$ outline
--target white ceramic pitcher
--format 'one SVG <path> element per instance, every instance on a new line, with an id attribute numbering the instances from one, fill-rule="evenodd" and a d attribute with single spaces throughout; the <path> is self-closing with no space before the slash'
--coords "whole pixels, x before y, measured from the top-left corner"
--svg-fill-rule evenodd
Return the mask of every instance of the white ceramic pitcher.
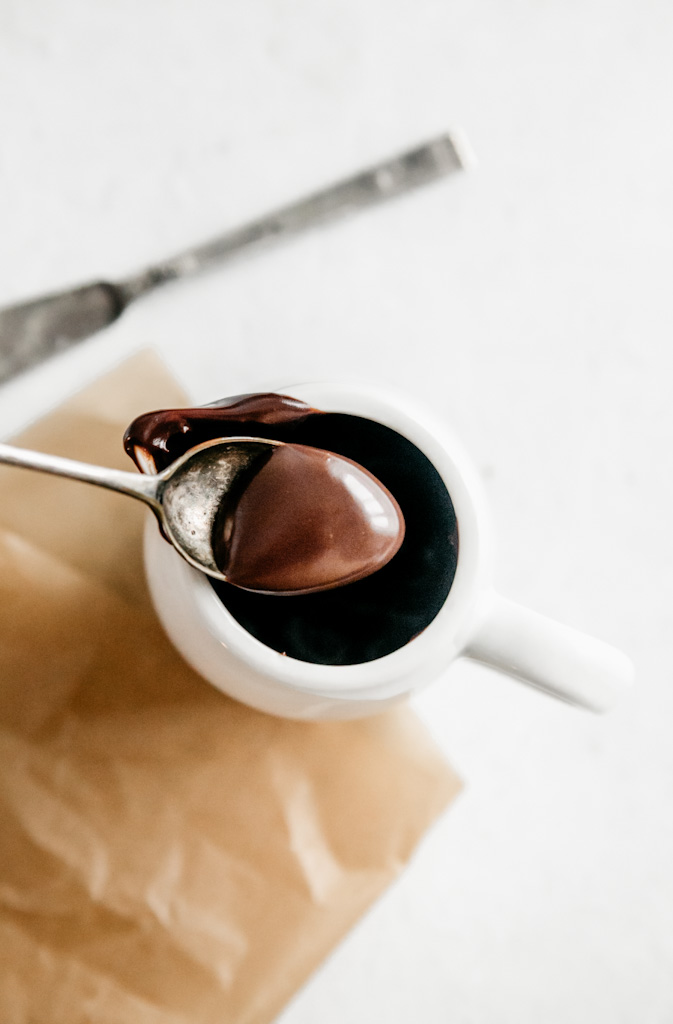
<path id="1" fill-rule="evenodd" d="M 268 713 L 291 718 L 347 718 L 376 713 L 440 676 L 457 657 L 470 657 L 567 701 L 596 710 L 607 710 L 631 682 L 634 670 L 629 659 L 617 649 L 495 594 L 491 580 L 491 539 L 477 475 L 450 429 L 414 406 L 412 402 L 362 385 L 316 383 L 283 388 L 282 392 L 325 412 L 343 413 L 374 420 L 400 433 L 420 449 L 439 472 L 452 500 L 458 524 L 459 542 L 456 574 L 443 607 L 424 631 L 400 649 L 369 663 L 339 666 L 313 664 L 282 655 L 254 638 L 231 615 L 204 575 L 189 566 L 161 537 L 153 520 L 148 525 L 145 541 L 146 572 L 153 600 L 164 628 L 185 659 L 208 681 L 234 698 Z"/>

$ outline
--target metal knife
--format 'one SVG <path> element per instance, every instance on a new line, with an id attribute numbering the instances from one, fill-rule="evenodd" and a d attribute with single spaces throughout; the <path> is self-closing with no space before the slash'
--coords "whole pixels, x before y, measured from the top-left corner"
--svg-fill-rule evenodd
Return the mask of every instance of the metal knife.
<path id="1" fill-rule="evenodd" d="M 461 170 L 465 165 L 464 144 L 458 144 L 454 136 L 445 134 L 409 151 L 371 167 L 201 245 L 191 248 L 118 282 L 97 281 L 0 309 L 0 383 L 101 330 L 116 320 L 130 303 L 163 284 L 194 274 L 215 264 L 227 261 L 249 249 L 290 236 L 338 217 L 382 202 Z"/>

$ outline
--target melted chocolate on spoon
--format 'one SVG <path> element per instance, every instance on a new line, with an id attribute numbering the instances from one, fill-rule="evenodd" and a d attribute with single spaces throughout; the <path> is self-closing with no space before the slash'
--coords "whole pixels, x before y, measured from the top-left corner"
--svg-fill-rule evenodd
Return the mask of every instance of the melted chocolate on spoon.
<path id="1" fill-rule="evenodd" d="M 293 658 L 320 664 L 345 665 L 370 661 L 400 649 L 431 622 L 446 600 L 457 568 L 458 532 L 452 501 L 439 474 L 421 450 L 397 432 L 365 417 L 321 412 L 292 397 L 269 393 L 240 396 L 205 407 L 152 412 L 136 418 L 125 435 L 126 449 L 141 468 L 161 470 L 196 444 L 223 436 L 252 436 L 311 446 L 343 455 L 365 468 L 395 496 L 406 522 L 405 539 L 395 557 L 372 575 L 336 589 L 283 599 L 247 591 L 212 579 L 211 585 L 234 618 L 260 642 Z"/>
<path id="2" fill-rule="evenodd" d="M 257 458 L 229 492 L 219 510 L 212 535 L 215 562 L 231 584 L 258 592 L 291 595 L 325 590 L 359 580 L 383 567 L 399 549 L 404 535 L 404 522 L 397 503 L 372 475 L 347 458 L 304 445 L 284 444 Z"/>

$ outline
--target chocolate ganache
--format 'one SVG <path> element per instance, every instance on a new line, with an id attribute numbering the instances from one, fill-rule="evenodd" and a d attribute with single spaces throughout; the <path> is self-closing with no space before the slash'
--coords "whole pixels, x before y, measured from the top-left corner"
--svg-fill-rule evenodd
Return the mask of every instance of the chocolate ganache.
<path id="1" fill-rule="evenodd" d="M 378 422 L 354 415 L 321 412 L 292 397 L 269 393 L 239 396 L 199 408 L 161 410 L 141 415 L 129 426 L 124 441 L 127 452 L 145 472 L 159 471 L 197 444 L 224 436 L 254 436 L 337 453 L 363 467 L 395 497 L 407 525 L 403 543 L 394 558 L 367 577 L 327 591 L 284 597 L 249 592 L 227 583 L 209 581 L 233 617 L 262 643 L 293 658 L 320 664 L 344 665 L 371 661 L 403 646 L 430 624 L 443 604 L 453 581 L 457 564 L 458 534 L 453 504 L 442 480 L 426 456 L 406 438 Z"/>
<path id="2" fill-rule="evenodd" d="M 229 583 L 261 593 L 291 596 L 326 590 L 361 579 L 385 566 L 398 550 L 404 538 L 404 520 L 396 501 L 369 472 L 343 456 L 302 445 L 284 443 L 253 460 L 226 495 L 215 518 L 212 539 L 215 562 Z"/>

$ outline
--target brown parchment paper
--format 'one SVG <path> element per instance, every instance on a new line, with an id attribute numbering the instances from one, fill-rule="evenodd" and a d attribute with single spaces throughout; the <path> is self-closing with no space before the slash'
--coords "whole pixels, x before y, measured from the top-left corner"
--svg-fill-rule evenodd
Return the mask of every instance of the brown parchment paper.
<path id="1" fill-rule="evenodd" d="M 363 721 L 307 724 L 275 719 L 231 701 L 194 674 L 171 648 L 151 610 L 142 574 L 140 548 L 143 508 L 132 500 L 84 485 L 4 466 L 0 471 L 0 1023 L 7 1024 L 261 1024 L 271 1020 L 333 946 L 402 868 L 425 830 L 459 790 L 459 782 L 407 707 Z M 185 400 L 155 355 L 143 352 L 23 433 L 19 444 L 130 469 L 121 446 L 122 429 L 139 412 Z"/>

